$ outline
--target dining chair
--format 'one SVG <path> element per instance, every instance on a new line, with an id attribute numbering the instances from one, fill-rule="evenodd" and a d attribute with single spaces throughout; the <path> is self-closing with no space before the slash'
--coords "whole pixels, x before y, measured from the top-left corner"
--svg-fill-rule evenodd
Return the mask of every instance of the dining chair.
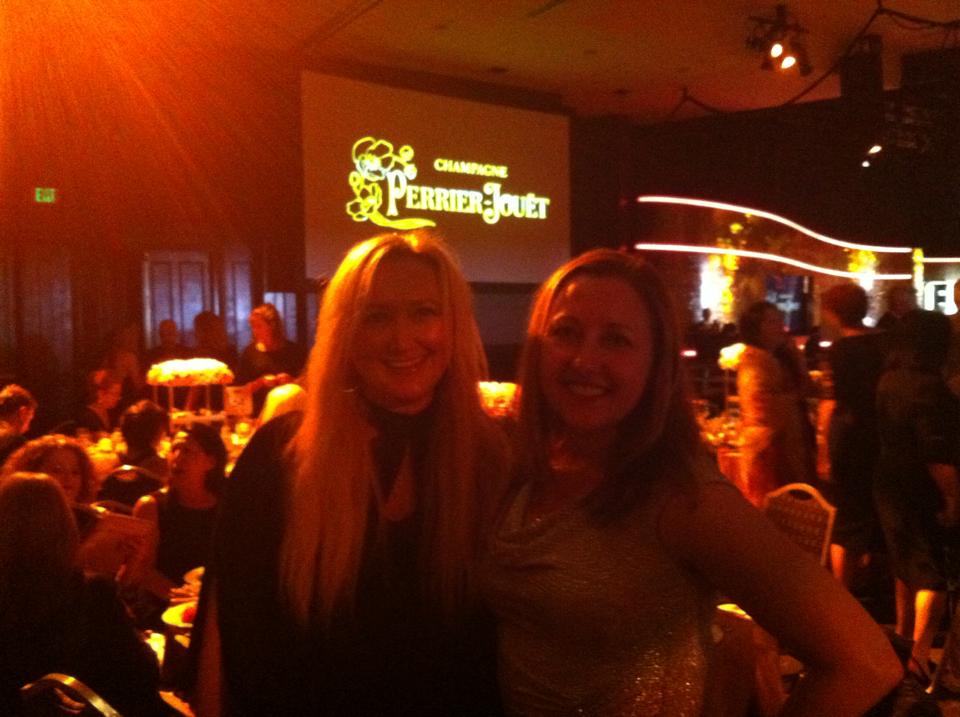
<path id="1" fill-rule="evenodd" d="M 816 556 L 825 567 L 832 534 L 836 510 L 813 486 L 801 483 L 792 483 L 767 493 L 762 502 L 762 509 L 769 520 L 804 550 Z M 803 668 L 802 664 L 789 654 L 780 652 L 775 644 L 758 653 L 763 659 L 753 658 L 757 681 L 753 701 L 761 703 L 759 711 L 755 703 L 752 714 L 776 714 L 782 704 L 779 700 L 785 694 L 777 690 L 775 686 L 795 682 Z M 718 604 L 713 626 L 722 628 L 726 632 L 733 616 L 752 623 L 752 618 L 734 603 Z M 748 659 L 748 654 L 742 646 L 727 647 L 726 653 L 739 655 L 739 659 Z M 773 641 L 759 626 L 754 626 L 754 639 L 764 636 Z M 770 676 L 779 674 L 779 681 Z M 721 710 L 717 714 L 727 714 Z"/>
<path id="2" fill-rule="evenodd" d="M 140 497 L 162 487 L 163 480 L 150 471 L 139 466 L 124 464 L 114 468 L 105 476 L 100 488 L 98 496 L 100 503 L 109 510 L 130 514 L 134 505 Z"/>
<path id="3" fill-rule="evenodd" d="M 817 557 L 822 565 L 826 566 L 836 513 L 836 508 L 828 502 L 816 488 L 804 483 L 791 483 L 767 493 L 763 500 L 762 509 L 767 518 L 804 550 Z"/>
<path id="4" fill-rule="evenodd" d="M 80 680 L 70 676 L 58 673 L 51 673 L 20 688 L 21 702 L 21 714 L 25 717 L 58 717 L 62 715 L 78 715 L 82 717 L 123 717 L 95 692 Z"/>

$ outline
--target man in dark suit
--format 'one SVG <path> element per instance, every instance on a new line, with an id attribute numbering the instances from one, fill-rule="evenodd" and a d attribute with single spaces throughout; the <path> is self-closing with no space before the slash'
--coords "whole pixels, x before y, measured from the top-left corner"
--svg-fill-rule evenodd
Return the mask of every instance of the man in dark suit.
<path id="1" fill-rule="evenodd" d="M 9 384 L 0 391 L 0 467 L 8 456 L 27 441 L 23 435 L 28 431 L 38 404 L 29 391 L 16 384 Z"/>

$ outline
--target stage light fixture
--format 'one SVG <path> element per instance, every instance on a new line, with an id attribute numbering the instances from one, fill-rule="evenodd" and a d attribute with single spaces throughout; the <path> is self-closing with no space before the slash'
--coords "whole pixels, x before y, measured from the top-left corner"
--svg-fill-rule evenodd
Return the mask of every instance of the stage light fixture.
<path id="1" fill-rule="evenodd" d="M 796 65 L 801 76 L 806 76 L 810 74 L 813 69 L 808 57 L 805 43 L 796 37 L 790 40 L 790 52 L 796 59 Z"/>
<path id="2" fill-rule="evenodd" d="M 784 72 L 796 68 L 803 76 L 813 71 L 807 55 L 805 43 L 799 38 L 807 32 L 788 11 L 786 4 L 780 3 L 775 6 L 773 18 L 752 16 L 748 19 L 753 23 L 745 46 L 762 54 L 761 68 L 765 70 L 776 69 Z"/>

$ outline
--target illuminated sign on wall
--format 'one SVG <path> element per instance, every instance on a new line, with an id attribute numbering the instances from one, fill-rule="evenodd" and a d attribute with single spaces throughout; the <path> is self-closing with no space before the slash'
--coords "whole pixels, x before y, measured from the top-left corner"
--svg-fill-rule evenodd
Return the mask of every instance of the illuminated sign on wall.
<path id="1" fill-rule="evenodd" d="M 953 298 L 955 281 L 929 281 L 924 284 L 923 293 L 923 308 L 927 310 L 938 311 L 949 315 L 956 313 L 959 307 L 956 306 Z"/>
<path id="2" fill-rule="evenodd" d="M 56 203 L 57 199 L 57 192 L 56 188 L 46 187 L 36 187 L 35 190 L 34 199 L 36 203 L 44 203 L 49 204 Z"/>
<path id="3" fill-rule="evenodd" d="M 495 224 L 504 218 L 543 220 L 547 218 L 550 199 L 533 193 L 515 194 L 503 191 L 502 182 L 486 181 L 478 188 L 458 188 L 413 184 L 419 172 L 413 160 L 415 152 L 411 145 L 404 145 L 395 150 L 392 142 L 367 136 L 355 142 L 352 149 L 353 168 L 348 179 L 355 197 L 346 204 L 346 213 L 356 222 L 368 221 L 379 226 L 402 230 L 408 230 L 437 225 L 434 221 L 426 217 L 400 216 L 409 212 L 425 212 L 479 215 L 486 224 Z M 440 157 L 431 162 L 434 170 L 473 176 L 507 178 L 510 170 L 505 166 L 453 160 Z"/>
<path id="4" fill-rule="evenodd" d="M 658 243 L 636 243 L 633 248 L 643 251 L 659 251 L 724 255 L 765 260 L 784 264 L 805 270 L 843 278 L 859 279 L 862 275 L 851 272 L 833 269 L 815 265 L 783 256 L 769 253 L 720 247 Z M 872 278 L 878 280 L 908 280 L 912 279 L 912 274 L 873 274 Z"/>
<path id="5" fill-rule="evenodd" d="M 570 257 L 570 119 L 568 115 L 424 92 L 309 71 L 302 72 L 301 122 L 303 170 L 305 271 L 308 276 L 330 276 L 355 243 L 381 233 L 422 229 L 442 238 L 455 253 L 469 282 L 504 284 L 539 284 Z M 497 295 L 497 306 L 508 307 L 508 300 Z"/>

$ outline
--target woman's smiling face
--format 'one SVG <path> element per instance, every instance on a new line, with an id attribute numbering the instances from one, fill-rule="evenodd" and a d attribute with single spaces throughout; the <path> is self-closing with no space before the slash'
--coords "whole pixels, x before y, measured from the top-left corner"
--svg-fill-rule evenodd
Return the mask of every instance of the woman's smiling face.
<path id="1" fill-rule="evenodd" d="M 583 274 L 568 281 L 557 294 L 551 305 L 542 342 L 540 381 L 546 400 L 560 421 L 562 430 L 569 433 L 613 433 L 624 418 L 633 410 L 646 388 L 653 360 L 653 334 L 649 310 L 635 290 L 620 278 Z"/>
<path id="2" fill-rule="evenodd" d="M 365 306 L 361 311 L 350 357 L 363 394 L 371 402 L 390 411 L 409 414 L 419 413 L 431 404 L 436 388 L 450 363 L 451 339 L 438 273 L 430 261 L 416 256 L 402 254 L 383 259 L 376 270 Z"/>

